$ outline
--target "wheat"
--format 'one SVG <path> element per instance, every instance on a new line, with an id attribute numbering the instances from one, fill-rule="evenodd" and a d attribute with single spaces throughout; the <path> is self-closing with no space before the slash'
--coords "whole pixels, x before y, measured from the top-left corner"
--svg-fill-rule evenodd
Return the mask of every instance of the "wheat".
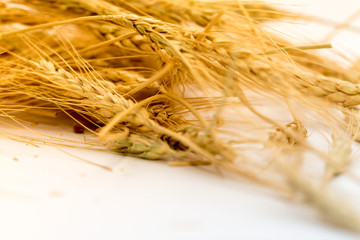
<path id="1" fill-rule="evenodd" d="M 185 1 L 187 2 L 177 0 L 169 2 L 165 0 L 154 0 L 148 1 L 138 0 L 130 2 L 126 1 L 119 1 L 109 0 L 114 4 L 123 8 L 127 9 L 140 15 L 149 15 L 158 19 L 169 22 L 179 24 L 187 24 L 194 23 L 200 26 L 205 27 L 219 11 L 221 9 L 225 10 L 232 18 L 241 18 L 241 12 L 235 3 L 227 1 L 220 1 L 207 3 L 205 4 L 198 1 Z M 269 6 L 259 3 L 245 3 L 245 7 L 249 12 L 251 16 L 257 20 L 264 20 L 274 18 L 274 19 L 287 16 L 290 17 L 291 15 L 274 9 Z"/>
<path id="2" fill-rule="evenodd" d="M 279 160 L 278 164 L 280 168 L 281 173 L 286 177 L 287 182 L 294 192 L 301 194 L 304 201 L 310 205 L 314 206 L 319 212 L 322 216 L 326 220 L 336 225 L 349 229 L 353 231 L 360 231 L 360 219 L 357 213 L 352 205 L 347 202 L 344 198 L 330 194 L 328 190 L 323 188 L 317 188 L 314 184 L 300 174 L 299 170 L 295 169 L 288 164 L 287 165 L 283 159 L 281 163 Z"/>
<path id="3" fill-rule="evenodd" d="M 319 76 L 321 77 L 314 77 L 315 80 L 310 84 L 305 92 L 310 93 L 336 103 L 341 103 L 344 107 L 348 107 L 355 106 L 360 104 L 360 85 L 339 79 L 331 77 Z"/>
<path id="4" fill-rule="evenodd" d="M 297 120 L 294 121 L 286 125 L 285 128 L 276 128 L 276 132 L 270 132 L 269 135 L 269 141 L 273 142 L 274 143 L 289 147 L 297 144 L 307 137 L 307 131 L 305 127 L 303 125 L 301 121 Z M 290 135 L 286 133 L 284 129 L 285 129 L 292 132 L 294 134 Z"/>
<path id="5" fill-rule="evenodd" d="M 219 161 L 212 154 L 225 158 L 225 154 L 211 148 L 211 144 L 202 144 L 187 137 L 158 125 L 154 120 L 162 123 L 174 115 L 168 109 L 160 112 L 153 110 L 154 116 L 152 121 L 148 111 L 140 106 L 150 103 L 154 100 L 167 98 L 166 96 L 160 95 L 156 95 L 136 104 L 130 100 L 127 100 L 114 91 L 114 87 L 111 82 L 98 80 L 91 82 L 87 79 L 70 73 L 64 69 L 56 67 L 51 61 L 41 60 L 39 63 L 30 61 L 30 63 L 37 72 L 27 73 L 26 82 L 19 83 L 16 78 L 10 84 L 18 86 L 23 86 L 23 91 L 30 97 L 35 99 L 49 101 L 64 109 L 76 109 L 80 112 L 103 124 L 107 124 L 108 130 L 103 129 L 100 133 L 101 138 L 107 142 L 113 142 L 113 139 L 123 139 L 132 140 L 133 131 L 136 135 L 141 131 L 145 137 L 147 132 L 152 132 L 151 136 L 162 135 L 167 135 L 179 141 L 186 146 L 191 151 L 215 162 Z M 111 144 L 111 149 L 130 155 L 134 155 L 148 159 L 154 159 L 159 158 L 163 155 L 167 156 L 178 155 L 179 153 L 175 151 L 172 155 L 167 151 L 165 155 L 164 149 L 170 149 L 169 147 L 165 148 L 165 143 L 160 144 L 157 140 L 157 144 L 141 145 L 138 141 L 125 149 L 116 145 L 123 142 L 115 140 L 115 144 Z M 122 113 L 122 119 L 117 121 L 115 125 L 110 123 L 112 118 L 116 117 L 118 113 Z M 117 131 L 108 136 L 109 131 L 120 122 L 125 122 L 125 125 L 116 126 Z M 176 124 L 175 119 L 182 121 L 181 117 L 174 117 L 170 120 L 172 124 Z M 3 83 L 5 87 L 9 87 L 9 83 Z M 166 113 L 166 119 L 162 117 L 162 113 Z M 43 86 L 36 86 L 40 81 Z M 212 141 L 221 142 L 213 139 Z"/>
<path id="6" fill-rule="evenodd" d="M 340 209 L 339 204 L 326 190 L 315 187 L 314 182 L 305 181 L 302 172 L 284 163 L 273 164 L 267 161 L 259 163 L 250 154 L 257 155 L 266 135 L 256 136 L 251 130 L 271 130 L 264 153 L 274 153 L 269 157 L 275 159 L 286 154 L 290 161 L 301 159 L 304 153 L 313 153 L 325 161 L 324 187 L 335 175 L 346 173 L 351 162 L 351 141 L 334 135 L 333 146 L 329 154 L 318 150 L 306 141 L 307 132 L 302 120 L 321 119 L 335 133 L 341 132 L 339 125 L 344 123 L 332 115 L 334 109 L 341 109 L 346 114 L 348 131 L 357 139 L 359 126 L 354 106 L 360 104 L 360 87 L 356 78 L 332 61 L 315 54 L 309 54 L 304 51 L 332 47 L 328 44 L 294 46 L 264 29 L 257 22 L 269 18 L 285 17 L 289 15 L 262 4 L 225 1 L 206 3 L 195 1 L 138 0 L 126 1 L 105 0 L 43 1 L 34 0 L 20 1 L 30 9 L 17 11 L 2 4 L 0 12 L 2 22 L 0 36 L 0 71 L 2 78 L 0 82 L 1 115 L 16 121 L 22 113 L 55 118 L 62 112 L 82 127 L 91 131 L 96 137 L 96 145 L 121 154 L 152 160 L 168 160 L 171 166 L 193 166 L 213 164 L 217 168 L 226 168 L 254 181 L 284 191 L 297 193 L 314 206 L 328 219 L 337 224 L 358 231 L 358 219 L 348 208 Z M 256 104 L 257 96 L 266 100 L 274 98 L 285 100 L 294 121 L 284 126 L 263 112 Z M 219 122 L 227 122 L 227 117 L 234 117 L 241 130 L 237 133 L 218 128 Z M 220 94 L 215 97 L 200 97 L 190 100 L 185 97 L 192 86 L 201 95 Z M 33 22 L 25 17 L 34 10 L 40 12 Z M 228 113 L 227 108 L 233 106 L 239 110 Z M 227 134 L 233 140 L 226 142 L 222 136 Z M 306 167 L 302 160 L 297 167 Z M 310 113 L 305 113 L 297 109 L 305 109 Z M 279 166 L 280 171 L 273 168 Z"/>
<path id="7" fill-rule="evenodd" d="M 332 148 L 329 153 L 329 157 L 326 163 L 326 166 L 324 176 L 324 182 L 327 182 L 331 180 L 335 177 L 344 173 L 348 170 L 353 160 L 351 156 L 352 148 L 352 140 L 349 138 L 342 136 L 333 135 L 333 144 Z"/>

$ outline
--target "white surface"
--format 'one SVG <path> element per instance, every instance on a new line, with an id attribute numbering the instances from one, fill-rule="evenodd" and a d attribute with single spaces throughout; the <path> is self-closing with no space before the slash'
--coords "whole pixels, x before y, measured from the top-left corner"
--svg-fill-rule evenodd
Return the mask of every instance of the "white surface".
<path id="1" fill-rule="evenodd" d="M 223 178 L 200 169 L 190 167 L 178 168 L 170 167 L 160 162 L 152 162 L 119 156 L 115 154 L 60 148 L 77 156 L 112 167 L 114 171 L 110 172 L 84 162 L 52 147 L 33 147 L 0 138 L 0 239 L 53 239 L 108 239 L 195 239 L 314 239 L 360 239 L 358 236 L 322 223 L 310 208 L 288 202 L 272 192 L 234 177 Z M 310 14 L 320 11 L 323 16 L 340 22 L 360 7 L 360 1 L 282 1 L 282 3 L 293 2 L 306 6 Z M 348 41 L 359 43 L 353 39 L 349 39 L 346 34 L 342 34 L 336 39 L 340 46 L 349 46 Z M 360 190 L 355 186 L 347 185 L 351 189 Z M 50 128 L 57 133 L 64 131 Z M 312 5 L 316 6 L 316 10 L 308 7 Z M 323 28 L 323 34 L 330 30 Z M 14 156 L 20 161 L 13 161 Z M 319 37 L 324 36 L 318 31 Z"/>
<path id="2" fill-rule="evenodd" d="M 37 149 L 17 143 L 10 146 L 6 141 L 7 149 L 1 160 L 0 189 L 0 222 L 2 239 L 195 239 L 333 239 L 357 239 L 355 235 L 336 229 L 321 222 L 311 210 L 303 206 L 289 203 L 275 194 L 235 178 L 223 178 L 195 168 L 174 168 L 158 162 L 150 162 L 136 159 L 119 157 L 113 154 L 92 152 L 87 154 L 77 150 L 71 152 L 79 156 L 94 160 L 98 159 L 115 169 L 112 173 L 82 162 L 54 149 L 46 148 Z M 39 154 L 39 158 L 33 158 L 34 154 Z M 12 160 L 15 155 L 20 161 Z"/>

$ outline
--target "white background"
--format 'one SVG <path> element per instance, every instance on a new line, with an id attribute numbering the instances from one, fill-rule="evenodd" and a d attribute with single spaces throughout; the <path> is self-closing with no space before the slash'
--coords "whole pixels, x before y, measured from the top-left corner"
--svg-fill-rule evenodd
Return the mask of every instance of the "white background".
<path id="1" fill-rule="evenodd" d="M 51 147 L 36 147 L 10 141 L 4 138 L 0 142 L 0 239 L 108 239 L 195 239 L 227 239 L 358 239 L 358 236 L 322 223 L 311 209 L 304 206 L 288 202 L 275 193 L 252 184 L 236 177 L 221 177 L 196 168 L 189 167 L 179 168 L 170 167 L 161 162 L 152 162 L 106 153 L 60 148 L 64 151 Z M 356 0 L 328 1 L 290 0 L 277 2 L 282 4 L 295 3 L 294 8 L 307 14 L 315 14 L 340 23 L 360 7 L 360 1 Z M 282 26 L 284 32 L 301 30 L 302 34 L 311 41 L 316 42 L 329 32 L 331 28 L 318 25 L 311 27 L 298 24 L 292 27 Z M 348 49 L 354 55 L 360 53 L 359 35 L 349 32 L 343 32 L 333 42 L 336 49 Z M 72 130 L 58 127 L 47 127 L 39 124 L 38 128 L 58 136 Z M 114 168 L 111 172 L 81 161 L 76 157 L 80 157 Z M 351 191 L 360 191 L 349 183 L 346 188 Z M 19 161 L 14 161 L 15 156 Z"/>

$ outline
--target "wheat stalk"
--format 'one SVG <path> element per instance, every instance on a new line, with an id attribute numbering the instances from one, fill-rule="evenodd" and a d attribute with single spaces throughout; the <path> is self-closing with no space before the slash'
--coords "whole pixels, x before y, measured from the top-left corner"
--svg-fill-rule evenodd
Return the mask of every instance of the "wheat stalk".
<path id="1" fill-rule="evenodd" d="M 360 231 L 360 219 L 358 213 L 354 209 L 354 207 L 350 204 L 343 198 L 339 196 L 335 196 L 328 191 L 327 189 L 323 188 L 317 188 L 314 184 L 300 174 L 299 170 L 295 169 L 285 162 L 285 160 L 277 161 L 281 173 L 286 177 L 286 181 L 294 192 L 300 194 L 305 202 L 313 206 L 317 209 L 324 219 L 334 224 L 342 227 L 356 232 Z"/>

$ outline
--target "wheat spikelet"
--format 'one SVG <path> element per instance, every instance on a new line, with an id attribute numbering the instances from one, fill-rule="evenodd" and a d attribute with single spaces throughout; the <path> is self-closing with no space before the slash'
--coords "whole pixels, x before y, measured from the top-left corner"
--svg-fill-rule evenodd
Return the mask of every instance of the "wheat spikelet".
<path id="1" fill-rule="evenodd" d="M 44 95 L 49 94 L 49 90 L 52 90 L 51 95 L 55 97 L 72 99 L 81 101 L 90 108 L 93 106 L 89 102 L 96 102 L 101 107 L 94 107 L 93 111 L 97 119 L 111 118 L 117 111 L 122 111 L 132 105 L 131 100 L 126 100 L 118 94 L 115 94 L 111 89 L 112 87 L 110 82 L 106 81 L 99 84 L 97 88 L 91 84 L 85 79 L 72 74 L 61 68 L 57 68 L 51 61 L 42 60 L 39 62 L 31 62 L 31 65 L 37 69 L 37 72 L 28 73 L 28 83 L 24 82 L 18 82 L 19 86 L 23 85 L 25 89 L 27 85 L 36 87 L 36 82 L 38 81 L 51 84 L 53 87 L 44 92 Z M 35 89 L 32 97 L 42 99 L 41 93 L 36 93 L 36 89 Z M 5 87 L 11 84 L 17 84 L 17 80 L 16 77 L 12 83 L 3 83 Z M 71 100 L 67 104 L 72 105 Z"/>
<path id="2" fill-rule="evenodd" d="M 269 141 L 286 146 L 291 146 L 303 141 L 307 136 L 307 131 L 301 121 L 297 120 L 294 121 L 286 125 L 285 128 L 286 129 L 295 133 L 290 136 L 283 130 L 285 129 L 276 128 L 276 132 L 270 132 L 269 135 Z"/>
<path id="3" fill-rule="evenodd" d="M 321 97 L 325 98 L 330 101 L 337 103 L 341 103 L 343 106 L 348 107 L 355 106 L 360 104 L 360 99 L 359 92 L 360 86 L 357 84 L 331 77 L 319 76 L 321 77 L 314 77 L 315 81 L 308 87 L 307 92 L 315 95 Z"/>
<path id="4" fill-rule="evenodd" d="M 186 1 L 186 2 L 175 0 L 170 3 L 163 0 L 157 0 L 145 1 L 141 0 L 133 1 L 130 3 L 126 1 L 118 1 L 110 0 L 112 3 L 141 15 L 147 14 L 161 20 L 178 24 L 184 24 L 195 23 L 200 26 L 206 26 L 219 11 L 220 9 L 225 11 L 234 18 L 240 19 L 241 12 L 236 3 L 225 1 L 210 2 L 205 4 L 198 1 Z M 272 19 L 280 18 L 286 16 L 290 16 L 290 14 L 276 10 L 268 6 L 255 1 L 254 3 L 245 3 L 244 6 L 250 12 L 250 16 L 257 20 Z"/>
<path id="5" fill-rule="evenodd" d="M 344 122 L 346 123 L 346 129 L 352 136 L 352 137 L 355 141 L 359 141 L 360 139 L 359 133 L 360 131 L 360 127 L 359 123 L 360 119 L 359 110 L 356 108 L 346 108 L 342 110 L 345 116 Z"/>
<path id="6" fill-rule="evenodd" d="M 348 170 L 353 160 L 351 156 L 352 150 L 352 141 L 350 138 L 341 136 L 335 136 L 334 134 L 333 139 L 333 144 L 332 148 L 329 153 L 329 159 L 327 160 L 326 167 L 324 175 L 324 182 L 327 182 L 331 180 L 335 177 L 344 173 Z"/>

